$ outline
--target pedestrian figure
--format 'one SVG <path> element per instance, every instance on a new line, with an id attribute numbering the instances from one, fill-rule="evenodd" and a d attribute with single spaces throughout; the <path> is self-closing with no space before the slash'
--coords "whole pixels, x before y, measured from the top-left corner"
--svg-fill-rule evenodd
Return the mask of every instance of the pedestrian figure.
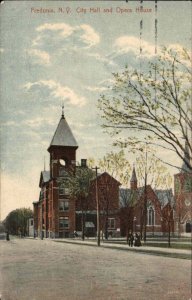
<path id="1" fill-rule="evenodd" d="M 141 237 L 139 233 L 137 235 L 137 239 L 138 247 L 142 246 L 141 245 Z"/>
<path id="2" fill-rule="evenodd" d="M 130 235 L 130 246 L 133 247 L 134 237 L 132 233 Z"/>
<path id="3" fill-rule="evenodd" d="M 141 239 L 139 234 L 137 233 L 136 232 L 135 239 L 135 246 L 137 247 L 141 246 Z"/>
<path id="4" fill-rule="evenodd" d="M 127 238 L 127 242 L 130 248 L 131 245 L 131 232 L 129 232 Z"/>
<path id="5" fill-rule="evenodd" d="M 74 231 L 74 237 L 78 237 L 78 235 L 76 231 Z"/>
<path id="6" fill-rule="evenodd" d="M 9 232 L 7 230 L 6 236 L 6 240 L 9 241 L 10 241 L 9 234 Z"/>
<path id="7" fill-rule="evenodd" d="M 135 244 L 134 244 L 136 248 L 138 245 L 138 234 L 136 232 L 135 237 Z"/>

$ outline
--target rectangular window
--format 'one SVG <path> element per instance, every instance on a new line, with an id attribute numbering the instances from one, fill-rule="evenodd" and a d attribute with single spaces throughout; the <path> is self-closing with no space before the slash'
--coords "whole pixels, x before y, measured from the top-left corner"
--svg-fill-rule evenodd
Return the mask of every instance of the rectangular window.
<path id="1" fill-rule="evenodd" d="M 31 220 L 31 224 L 29 225 L 33 226 L 33 220 Z"/>
<path id="2" fill-rule="evenodd" d="M 60 187 L 59 190 L 59 195 L 64 195 L 65 194 L 64 189 L 65 188 Z"/>
<path id="3" fill-rule="evenodd" d="M 62 229 L 68 229 L 69 227 L 69 217 L 60 217 L 59 220 L 59 228 Z"/>
<path id="4" fill-rule="evenodd" d="M 64 193 L 65 195 L 69 195 L 69 188 L 64 188 Z"/>
<path id="5" fill-rule="evenodd" d="M 68 180 L 63 181 L 65 182 L 59 184 L 59 195 L 69 195 Z"/>
<path id="6" fill-rule="evenodd" d="M 69 201 L 67 200 L 62 201 L 64 200 L 60 200 L 59 203 L 59 210 L 62 211 L 68 211 L 69 209 Z"/>
<path id="7" fill-rule="evenodd" d="M 115 229 L 115 218 L 109 218 L 108 221 L 108 228 L 111 229 Z"/>

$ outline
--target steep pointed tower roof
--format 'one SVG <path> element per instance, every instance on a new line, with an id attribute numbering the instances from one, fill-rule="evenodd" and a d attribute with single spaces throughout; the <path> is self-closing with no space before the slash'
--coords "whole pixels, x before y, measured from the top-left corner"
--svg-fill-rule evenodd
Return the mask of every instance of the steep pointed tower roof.
<path id="1" fill-rule="evenodd" d="M 74 136 L 64 116 L 64 113 L 62 109 L 62 115 L 59 123 L 57 127 L 51 142 L 49 147 L 48 150 L 53 146 L 72 147 L 78 147 L 78 145 Z"/>
<path id="2" fill-rule="evenodd" d="M 133 166 L 132 176 L 130 182 L 131 189 L 137 189 L 137 178 L 135 168 L 135 166 Z"/>

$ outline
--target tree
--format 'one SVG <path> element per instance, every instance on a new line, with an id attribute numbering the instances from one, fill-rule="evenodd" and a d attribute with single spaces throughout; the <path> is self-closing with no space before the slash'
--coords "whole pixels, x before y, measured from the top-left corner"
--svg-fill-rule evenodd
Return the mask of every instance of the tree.
<path id="1" fill-rule="evenodd" d="M 99 160 L 98 164 L 100 169 L 102 172 L 106 171 L 113 177 L 123 185 L 127 185 L 128 181 L 130 177 L 131 167 L 129 162 L 125 156 L 125 154 L 123 150 L 120 151 L 116 153 L 112 151 L 111 152 L 106 154 L 103 158 Z"/>
<path id="2" fill-rule="evenodd" d="M 154 190 L 160 187 L 165 187 L 165 179 L 166 177 L 166 182 L 170 182 L 171 178 L 171 176 L 168 171 L 165 165 L 163 165 L 161 161 L 157 158 L 156 157 L 156 151 L 147 145 L 146 144 L 145 151 L 142 150 L 138 156 L 137 154 L 136 161 L 136 167 L 137 175 L 139 183 L 140 186 L 144 186 L 144 200 L 141 204 L 140 209 L 141 210 L 140 223 L 141 227 L 140 228 L 140 234 L 144 237 L 144 241 L 146 241 L 146 237 L 147 215 L 147 185 L 151 185 Z"/>
<path id="3" fill-rule="evenodd" d="M 29 208 L 22 208 L 11 211 L 10 213 L 9 213 L 4 222 L 7 231 L 14 235 L 18 235 L 20 231 L 20 233 L 21 235 L 26 236 L 27 232 L 27 220 L 32 217 L 33 217 L 33 213 L 31 209 Z"/>
<path id="4" fill-rule="evenodd" d="M 126 235 L 127 241 L 128 244 L 128 238 L 130 230 L 132 233 L 133 231 L 134 213 L 134 207 L 137 201 L 137 194 L 136 190 L 132 190 L 125 188 L 127 189 L 120 189 L 120 197 L 121 215 L 121 220 L 126 231 Z"/>
<path id="5" fill-rule="evenodd" d="M 90 187 L 91 180 L 94 178 L 94 174 L 92 170 L 87 167 L 77 167 L 75 171 L 76 172 L 71 173 L 69 177 L 68 185 L 69 187 L 70 195 L 76 199 L 76 206 L 80 207 L 81 212 L 81 216 L 82 234 L 82 240 L 84 240 L 85 234 L 85 229 L 86 213 L 88 209 L 89 205 L 88 202 L 88 198 Z"/>
<path id="6" fill-rule="evenodd" d="M 105 221 L 103 225 L 103 230 L 101 231 L 104 231 L 105 239 L 108 239 L 108 226 L 109 212 L 112 208 L 112 206 L 110 202 L 112 195 L 113 188 L 116 183 L 113 178 L 115 178 L 119 183 L 123 185 L 127 185 L 130 175 L 130 164 L 126 158 L 123 150 L 122 150 L 117 153 L 111 151 L 111 152 L 106 154 L 101 160 L 100 158 L 98 162 L 99 170 L 102 172 L 106 172 L 111 176 L 107 176 L 103 177 L 103 181 L 100 187 L 99 188 L 99 200 L 101 209 L 103 212 L 105 216 Z M 92 165 L 94 164 L 94 159 L 89 159 L 89 164 Z"/>
<path id="7" fill-rule="evenodd" d="M 100 97 L 99 102 L 99 107 L 103 120 L 103 127 L 107 129 L 110 133 L 119 135 L 122 133 L 124 137 L 117 140 L 116 145 L 131 146 L 131 148 L 143 148 L 143 143 L 147 142 L 176 153 L 179 158 L 182 159 L 190 171 L 192 171 L 192 146 L 191 142 L 192 122 L 191 87 L 192 72 L 191 69 L 190 55 L 186 49 L 171 49 L 163 48 L 160 55 L 153 61 L 149 63 L 145 73 L 142 73 L 137 70 L 132 71 L 127 68 L 122 72 L 113 74 L 115 83 L 108 93 Z M 131 131 L 135 135 L 128 138 L 125 138 Z M 188 157 L 186 157 L 186 148 L 188 153 Z"/>

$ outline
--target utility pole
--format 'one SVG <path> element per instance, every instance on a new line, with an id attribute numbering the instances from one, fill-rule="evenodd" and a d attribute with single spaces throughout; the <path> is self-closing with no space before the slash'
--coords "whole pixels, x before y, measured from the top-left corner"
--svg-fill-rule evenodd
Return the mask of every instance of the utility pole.
<path id="1" fill-rule="evenodd" d="M 96 166 L 97 167 L 91 169 L 94 169 L 96 172 L 96 196 L 97 212 L 97 245 L 100 246 L 100 208 L 98 194 L 98 189 L 97 178 L 98 172 L 97 172 L 99 168 Z"/>
<path id="2" fill-rule="evenodd" d="M 147 228 L 146 229 L 147 225 L 147 177 L 148 173 L 147 168 L 147 159 L 148 161 L 147 152 L 147 144 L 146 142 L 146 146 L 145 161 L 145 176 L 144 191 L 144 242 L 146 242 L 146 230 Z"/>

